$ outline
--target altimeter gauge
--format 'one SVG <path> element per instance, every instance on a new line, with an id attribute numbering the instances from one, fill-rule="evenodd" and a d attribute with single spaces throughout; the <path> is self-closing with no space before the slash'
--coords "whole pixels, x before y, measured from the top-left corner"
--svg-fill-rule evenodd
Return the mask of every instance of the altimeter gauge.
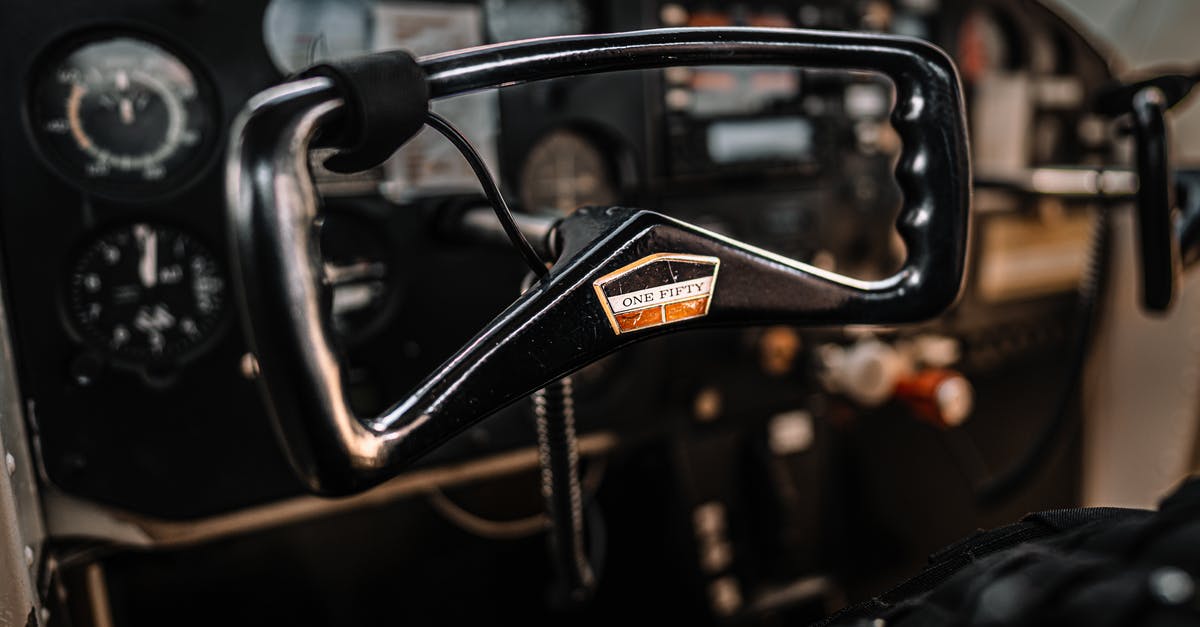
<path id="1" fill-rule="evenodd" d="M 184 61 L 156 43 L 126 35 L 83 42 L 50 57 L 42 66 L 29 102 L 31 128 L 44 156 L 60 174 L 83 189 L 110 196 L 152 196 L 177 189 L 188 181 L 209 154 L 216 138 L 213 108 L 198 77 Z"/>
<path id="2" fill-rule="evenodd" d="M 71 268 L 67 298 L 67 308 L 72 325 L 86 343 L 120 361 L 144 364 L 159 364 L 176 360 L 192 353 L 206 342 L 218 328 L 224 316 L 227 302 L 227 286 L 221 266 L 211 251 L 188 234 L 175 228 L 151 223 L 133 223 L 102 232 L 84 247 Z"/>

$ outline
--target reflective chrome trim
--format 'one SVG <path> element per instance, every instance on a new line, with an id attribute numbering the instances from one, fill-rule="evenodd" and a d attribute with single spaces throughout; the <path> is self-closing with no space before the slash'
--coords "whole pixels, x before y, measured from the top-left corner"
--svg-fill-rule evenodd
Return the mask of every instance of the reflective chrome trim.
<path id="1" fill-rule="evenodd" d="M 37 571 L 41 562 L 46 533 L 39 497 L 38 481 L 30 440 L 26 431 L 21 397 L 19 391 L 4 296 L 4 286 L 0 282 L 0 624 L 25 624 L 28 613 L 40 611 L 41 604 L 36 591 Z"/>

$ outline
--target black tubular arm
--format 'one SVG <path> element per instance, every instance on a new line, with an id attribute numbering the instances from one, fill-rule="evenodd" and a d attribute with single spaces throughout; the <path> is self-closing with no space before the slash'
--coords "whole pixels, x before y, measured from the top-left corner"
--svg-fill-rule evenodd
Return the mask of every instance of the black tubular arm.
<path id="1" fill-rule="evenodd" d="M 1138 247 L 1142 276 L 1142 306 L 1148 312 L 1167 312 L 1171 306 L 1178 288 L 1178 280 L 1181 270 L 1181 252 L 1185 252 L 1194 261 L 1195 253 L 1189 249 L 1194 245 L 1195 216 L 1189 213 L 1190 207 L 1181 206 L 1180 225 L 1176 224 L 1172 194 L 1175 189 L 1169 158 L 1169 141 L 1165 117 L 1167 111 L 1185 100 L 1200 78 L 1196 72 L 1167 72 L 1144 80 L 1128 83 L 1116 83 L 1100 90 L 1092 100 L 1095 112 L 1114 117 L 1129 115 L 1135 142 L 1135 161 L 1139 184 L 1136 193 Z"/>
<path id="2" fill-rule="evenodd" d="M 902 270 L 882 281 L 859 281 L 774 255 L 653 212 L 616 208 L 592 208 L 565 219 L 558 229 L 562 253 L 551 271 L 398 403 L 378 417 L 355 417 L 345 398 L 345 374 L 329 319 L 315 227 L 320 205 L 308 169 L 306 150 L 321 130 L 337 123 L 344 98 L 329 78 L 311 78 L 284 84 L 256 96 L 235 122 L 227 167 L 229 222 L 235 284 L 251 346 L 259 360 L 269 404 L 294 466 L 312 490 L 328 493 L 357 491 L 383 480 L 469 426 L 540 387 L 626 345 L 663 332 L 714 325 L 896 323 L 927 319 L 955 301 L 964 275 L 970 193 L 970 175 L 961 90 L 954 65 L 940 49 L 919 40 L 891 36 L 778 29 L 675 29 L 550 38 L 481 47 L 419 59 L 433 99 L 528 81 L 600 72 L 701 64 L 765 64 L 876 71 L 895 82 L 897 100 L 891 121 L 905 144 L 895 172 L 905 200 L 897 227 L 909 250 Z M 700 314 L 673 323 L 622 332 L 602 303 L 601 282 L 649 262 L 662 263 L 671 274 L 682 264 L 709 264 L 712 290 Z"/>
<path id="3" fill-rule="evenodd" d="M 1135 93 L 1131 100 L 1132 123 L 1135 140 L 1135 159 L 1139 182 L 1137 193 L 1137 213 L 1138 247 L 1142 273 L 1142 303 L 1147 311 L 1164 312 L 1169 310 L 1176 292 L 1180 267 L 1179 245 L 1173 230 L 1171 191 L 1171 172 L 1168 160 L 1168 142 L 1165 116 L 1168 105 L 1166 97 L 1158 87 L 1148 87 Z"/>

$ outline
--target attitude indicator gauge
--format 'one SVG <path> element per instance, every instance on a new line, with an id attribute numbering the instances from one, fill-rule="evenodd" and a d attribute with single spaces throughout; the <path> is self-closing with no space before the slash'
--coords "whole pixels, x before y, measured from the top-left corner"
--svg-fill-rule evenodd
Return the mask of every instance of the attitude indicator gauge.
<path id="1" fill-rule="evenodd" d="M 214 116 L 209 98 L 210 94 L 187 64 L 158 44 L 141 39 L 123 36 L 89 41 L 70 47 L 41 66 L 29 104 L 31 129 L 49 164 L 69 181 L 92 192 L 112 196 L 153 196 L 177 189 L 193 177 L 215 143 Z"/>
<path id="2" fill-rule="evenodd" d="M 87 343 L 121 361 L 148 364 L 161 364 L 191 354 L 210 338 L 223 321 L 227 299 L 226 283 L 221 268 L 212 252 L 186 233 L 171 227 L 146 223 L 134 223 L 103 232 L 84 248 L 71 268 L 67 299 L 69 316 L 74 327 Z"/>

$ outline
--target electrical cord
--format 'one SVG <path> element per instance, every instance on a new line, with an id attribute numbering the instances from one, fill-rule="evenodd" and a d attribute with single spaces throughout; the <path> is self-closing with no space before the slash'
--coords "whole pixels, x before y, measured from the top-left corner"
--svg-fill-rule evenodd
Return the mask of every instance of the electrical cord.
<path id="1" fill-rule="evenodd" d="M 483 517 L 467 510 L 453 501 L 437 487 L 428 493 L 428 503 L 442 516 L 464 531 L 480 537 L 496 540 L 513 540 L 528 537 L 544 531 L 549 525 L 549 518 L 542 512 L 521 518 L 506 520 L 495 520 Z"/>
<path id="2" fill-rule="evenodd" d="M 546 514 L 513 521 L 490 521 L 474 515 L 459 507 L 439 491 L 430 495 L 430 504 L 455 524 L 475 534 L 495 538 L 516 538 L 549 528 L 552 554 L 555 560 L 561 586 L 560 597 L 568 604 L 580 604 L 590 599 L 596 586 L 596 575 L 589 561 L 585 531 L 585 496 L 579 478 L 579 451 L 575 429 L 572 382 L 568 376 L 535 392 L 532 398 L 537 428 L 539 465 L 541 469 L 542 491 L 546 504 Z M 521 231 L 495 180 L 471 142 L 446 119 L 429 110 L 425 123 L 445 137 L 457 148 L 475 173 L 507 236 L 538 279 L 548 275 L 548 266 Z"/>
<path id="3" fill-rule="evenodd" d="M 467 138 L 446 119 L 433 111 L 427 112 L 426 124 L 440 133 L 458 149 L 477 177 L 507 236 L 537 277 L 542 278 L 548 274 L 548 266 L 521 231 L 516 223 L 515 219 L 496 182 L 478 152 Z"/>
<path id="4" fill-rule="evenodd" d="M 1045 463 L 1059 440 L 1072 414 L 1080 389 L 1099 308 L 1099 301 L 1106 278 L 1110 251 L 1110 218 L 1107 208 L 1097 212 L 1085 274 L 1080 284 L 1078 305 L 1080 322 L 1073 341 L 1068 374 L 1053 412 L 1030 444 L 1015 463 L 990 477 L 976 490 L 977 503 L 986 506 L 994 506 L 1009 499 L 1028 484 Z"/>
<path id="5" fill-rule="evenodd" d="M 464 531 L 483 538 L 495 540 L 516 540 L 532 536 L 547 530 L 550 526 L 550 520 L 544 511 L 531 515 L 513 519 L 501 520 L 491 519 L 470 511 L 455 501 L 438 486 L 427 491 L 427 501 L 432 508 L 450 522 Z M 588 458 L 587 469 L 581 481 L 585 504 L 589 514 L 589 525 L 592 529 L 592 554 L 596 556 L 598 543 L 597 535 L 602 531 L 597 525 L 594 511 L 596 507 L 593 499 L 603 480 L 607 467 L 607 459 L 603 457 Z M 598 574 L 600 569 L 598 564 L 595 569 Z"/>

